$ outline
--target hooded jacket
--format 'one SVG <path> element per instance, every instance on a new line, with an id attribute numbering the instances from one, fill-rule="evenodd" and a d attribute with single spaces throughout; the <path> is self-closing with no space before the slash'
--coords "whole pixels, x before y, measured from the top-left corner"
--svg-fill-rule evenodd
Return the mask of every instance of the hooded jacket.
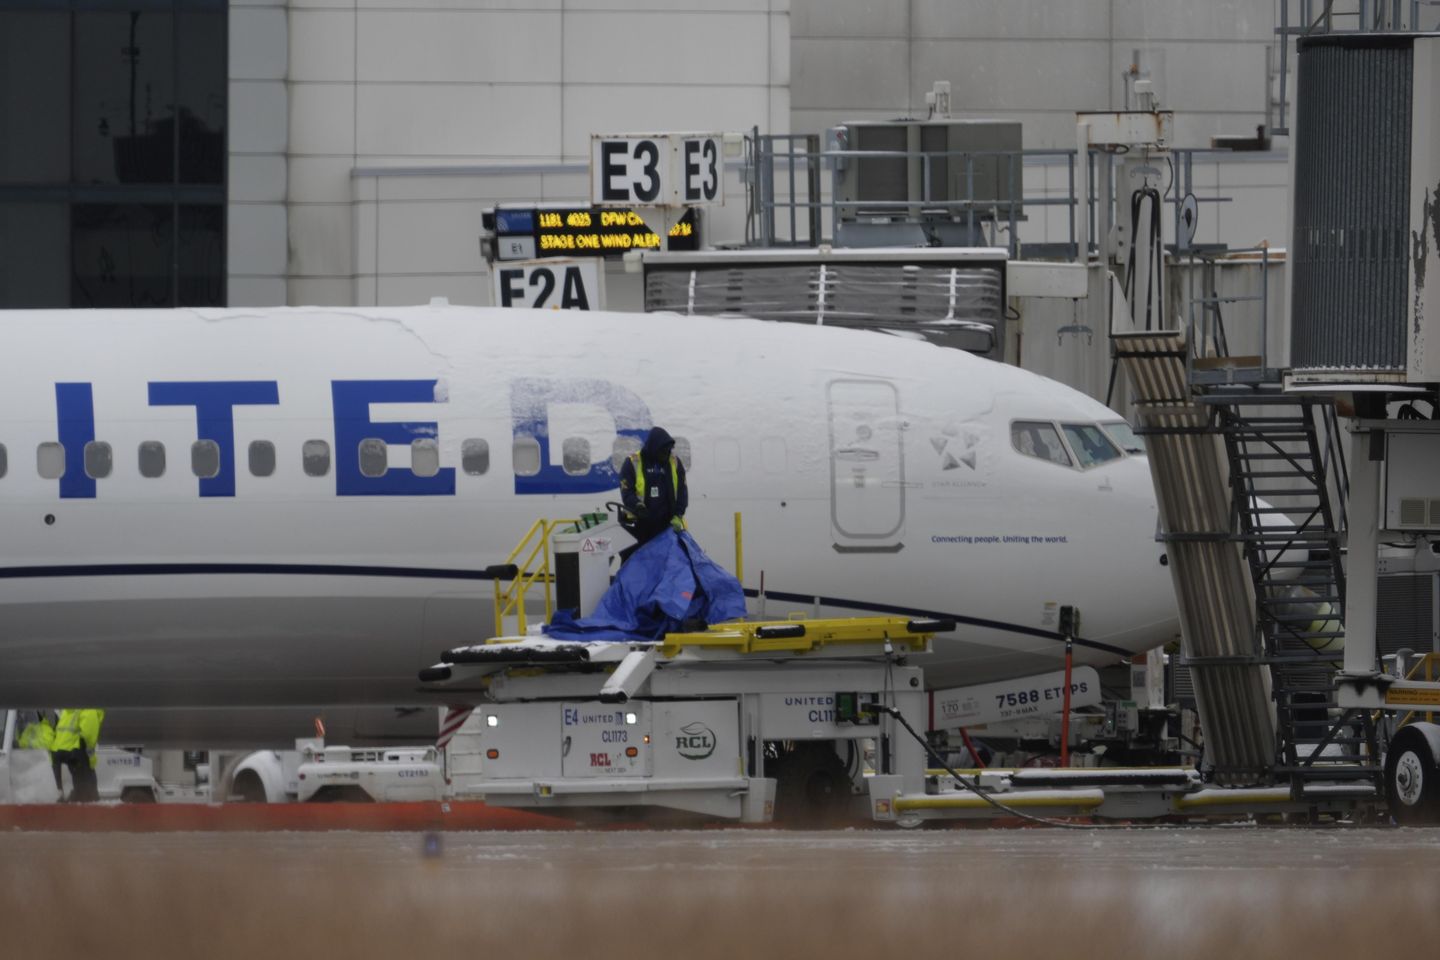
<path id="1" fill-rule="evenodd" d="M 640 452 L 627 458 L 621 470 L 621 495 L 625 507 L 639 519 L 641 528 L 657 532 L 669 524 L 672 517 L 683 517 L 688 505 L 688 492 L 683 464 L 673 455 L 674 439 L 660 426 L 650 430 Z"/>

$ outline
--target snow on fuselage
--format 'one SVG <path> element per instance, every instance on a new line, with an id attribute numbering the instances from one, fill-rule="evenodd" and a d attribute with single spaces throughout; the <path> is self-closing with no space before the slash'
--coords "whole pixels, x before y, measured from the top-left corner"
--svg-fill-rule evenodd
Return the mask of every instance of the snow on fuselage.
<path id="1" fill-rule="evenodd" d="M 0 704 L 205 705 L 416 703 L 416 671 L 444 649 L 488 636 L 493 620 L 487 566 L 502 562 L 535 518 L 572 516 L 617 499 L 618 458 L 653 425 L 665 426 L 689 460 L 690 529 L 717 560 L 732 565 L 734 513 L 743 515 L 745 586 L 754 592 L 764 572 L 767 613 L 908 611 L 958 616 L 961 625 L 924 664 L 931 684 L 975 682 L 1048 670 L 1058 664 L 1057 607 L 1073 603 L 1084 615 L 1078 662 L 1102 663 L 1167 641 L 1176 633 L 1174 603 L 1155 539 L 1155 505 L 1146 460 L 1091 443 L 1090 426 L 1120 417 L 1067 386 L 965 353 L 875 333 L 743 320 L 449 307 L 9 312 L 0 313 L 0 348 L 11 363 L 0 383 L 0 438 L 10 464 L 0 484 Z"/>

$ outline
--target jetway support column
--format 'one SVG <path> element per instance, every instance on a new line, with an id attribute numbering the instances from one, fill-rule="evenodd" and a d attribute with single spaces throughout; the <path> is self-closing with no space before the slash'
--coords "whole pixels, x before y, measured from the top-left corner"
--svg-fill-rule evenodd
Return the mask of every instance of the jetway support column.
<path id="1" fill-rule="evenodd" d="M 1376 628 L 1379 531 L 1379 488 L 1382 457 L 1373 457 L 1372 438 L 1378 435 L 1357 421 L 1351 424 L 1350 492 L 1344 632 L 1345 638 L 1344 671 L 1339 680 L 1338 704 L 1343 708 L 1375 705 L 1374 696 L 1357 698 L 1370 684 L 1362 683 L 1358 689 L 1348 678 L 1374 678 L 1380 668 L 1376 654 Z"/>

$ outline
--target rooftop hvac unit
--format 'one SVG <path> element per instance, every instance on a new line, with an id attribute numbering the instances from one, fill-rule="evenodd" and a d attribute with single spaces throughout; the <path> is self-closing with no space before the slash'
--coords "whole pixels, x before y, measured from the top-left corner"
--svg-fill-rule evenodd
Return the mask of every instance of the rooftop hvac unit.
<path id="1" fill-rule="evenodd" d="M 975 219 L 1010 219 L 1012 211 L 1018 219 L 1023 192 L 1021 159 L 1022 129 L 1019 121 L 938 119 L 925 121 L 847 122 L 831 131 L 831 145 L 836 150 L 883 154 L 875 157 L 838 157 L 835 196 L 841 220 L 874 219 L 964 219 L 971 214 L 971 202 Z"/>
<path id="2" fill-rule="evenodd" d="M 1311 37 L 1299 41 L 1295 134 L 1291 318 L 1291 383 L 1440 383 L 1440 118 L 1435 109 L 1440 88 L 1440 35 L 1354 34 Z"/>

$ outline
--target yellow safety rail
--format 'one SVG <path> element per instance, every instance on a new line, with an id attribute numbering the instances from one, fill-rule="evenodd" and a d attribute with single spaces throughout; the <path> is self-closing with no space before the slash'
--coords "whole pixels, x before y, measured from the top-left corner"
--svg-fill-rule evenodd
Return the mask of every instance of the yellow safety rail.
<path id="1" fill-rule="evenodd" d="M 712 625 L 702 632 L 667 634 L 660 643 L 661 656 L 673 657 L 685 648 L 728 649 L 741 654 L 774 653 L 804 653 L 824 646 L 874 644 L 888 640 L 893 644 L 903 644 L 913 651 L 925 650 L 940 624 L 933 621 L 900 617 L 875 617 L 771 621 L 731 621 Z"/>
<path id="2" fill-rule="evenodd" d="M 1421 679 L 1428 682 L 1436 680 L 1436 674 L 1440 672 L 1440 654 L 1428 653 L 1421 656 L 1408 672 L 1405 679 L 1410 680 Z M 1400 720 L 1396 728 L 1403 726 L 1415 719 L 1417 711 L 1412 710 L 1406 713 Z M 1434 711 L 1425 711 L 1425 722 L 1433 722 Z M 1423 676 L 1418 676 L 1423 670 Z"/>
<path id="3" fill-rule="evenodd" d="M 494 578 L 495 636 L 505 636 L 504 620 L 513 613 L 517 624 L 516 634 L 523 636 L 527 631 L 525 600 L 527 589 L 538 582 L 543 585 L 545 611 L 545 621 L 549 620 L 553 612 L 551 585 L 554 579 L 551 567 L 550 543 L 552 534 L 557 527 L 567 524 L 579 526 L 579 519 L 546 520 L 542 518 L 533 524 L 506 560 L 504 566 L 516 566 L 517 572 L 507 587 L 502 587 L 501 577 Z M 536 566 L 537 557 L 541 562 Z"/>

